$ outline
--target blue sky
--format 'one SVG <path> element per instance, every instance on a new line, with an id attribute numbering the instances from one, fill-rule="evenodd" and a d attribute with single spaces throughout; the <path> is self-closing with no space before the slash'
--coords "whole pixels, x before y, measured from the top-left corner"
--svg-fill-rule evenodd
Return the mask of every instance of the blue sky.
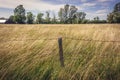
<path id="1" fill-rule="evenodd" d="M 13 11 L 16 6 L 20 4 L 22 4 L 26 10 L 27 13 L 29 11 L 33 12 L 34 16 L 35 15 L 40 12 L 50 11 L 52 17 L 53 14 L 56 14 L 56 16 L 59 10 L 59 8 L 64 7 L 65 4 L 75 5 L 78 9 L 78 10 L 86 13 L 87 14 L 86 18 L 88 19 L 92 19 L 97 16 L 99 16 L 101 20 L 102 19 L 106 19 L 108 13 L 112 12 L 113 8 L 116 3 L 120 2 L 120 0 L 13 0 L 15 1 L 11 0 L 0 0 L 0 17 L 4 17 L 8 18 L 9 16 L 14 14 Z"/>

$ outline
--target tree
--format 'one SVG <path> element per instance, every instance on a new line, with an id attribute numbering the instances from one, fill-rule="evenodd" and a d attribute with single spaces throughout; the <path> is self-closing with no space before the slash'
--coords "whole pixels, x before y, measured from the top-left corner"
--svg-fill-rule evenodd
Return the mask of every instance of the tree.
<path id="1" fill-rule="evenodd" d="M 98 16 L 93 18 L 95 19 L 94 20 L 90 22 L 95 23 L 100 23 L 101 21 L 99 17 Z"/>
<path id="2" fill-rule="evenodd" d="M 14 10 L 14 19 L 15 23 L 17 23 L 21 24 L 25 23 L 26 18 L 25 15 L 25 10 L 23 6 L 24 5 L 18 5 Z"/>
<path id="3" fill-rule="evenodd" d="M 38 24 L 43 23 L 43 18 L 42 18 L 44 14 L 42 13 L 38 13 L 36 23 Z"/>
<path id="4" fill-rule="evenodd" d="M 12 14 L 6 22 L 6 24 L 14 24 L 15 23 L 14 20 L 14 16 Z"/>
<path id="5" fill-rule="evenodd" d="M 50 23 L 50 15 L 49 11 L 46 11 L 46 23 Z"/>
<path id="6" fill-rule="evenodd" d="M 113 18 L 114 23 L 120 23 L 120 12 L 115 12 Z"/>
<path id="7" fill-rule="evenodd" d="M 63 12 L 63 17 L 64 23 L 67 23 L 67 21 L 69 17 L 69 12 L 68 14 L 69 10 L 69 5 L 67 3 L 64 7 Z"/>
<path id="8" fill-rule="evenodd" d="M 113 13 L 109 13 L 111 14 L 107 15 L 107 22 L 109 23 L 113 23 L 114 22 L 113 19 L 114 14 Z"/>
<path id="9" fill-rule="evenodd" d="M 69 17 L 70 18 L 68 18 L 70 23 L 73 23 L 75 19 L 76 21 L 75 17 L 76 19 L 76 13 L 78 9 L 74 6 L 70 6 Z"/>
<path id="10" fill-rule="evenodd" d="M 99 17 L 98 16 L 94 18 L 94 21 L 99 21 Z"/>
<path id="11" fill-rule="evenodd" d="M 63 7 L 65 8 L 60 8 L 60 10 L 58 14 L 60 19 L 60 22 L 67 23 L 72 23 L 72 21 L 74 17 L 74 13 L 76 13 L 78 9 L 74 6 L 70 6 L 67 4 Z"/>
<path id="12" fill-rule="evenodd" d="M 76 16 L 76 23 L 80 23 L 84 21 L 86 14 L 87 13 L 81 12 L 75 12 L 77 13 L 73 16 Z"/>
<path id="13" fill-rule="evenodd" d="M 76 13 L 78 9 L 74 6 L 70 6 L 69 18 L 73 18 L 75 13 Z"/>
<path id="14" fill-rule="evenodd" d="M 108 14 L 107 19 L 108 22 L 111 23 L 120 23 L 120 3 L 117 3 L 114 7 L 114 8 L 113 12 Z"/>
<path id="15" fill-rule="evenodd" d="M 55 14 L 53 14 L 52 24 L 53 23 L 54 25 L 57 21 Z"/>
<path id="16" fill-rule="evenodd" d="M 110 13 L 107 17 L 107 21 L 110 23 L 120 23 L 120 12 L 114 12 Z"/>
<path id="17" fill-rule="evenodd" d="M 77 7 L 73 5 L 71 6 L 67 4 L 63 7 L 65 8 L 60 8 L 58 15 L 60 20 L 60 22 L 67 23 L 78 23 L 82 22 L 83 19 L 84 21 L 86 14 L 87 13 L 81 12 L 77 12 L 78 8 L 75 8 Z"/>
<path id="18" fill-rule="evenodd" d="M 60 23 L 63 23 L 63 12 L 64 12 L 63 8 L 60 8 L 59 13 L 58 11 L 59 20 L 60 18 Z"/>
<path id="19" fill-rule="evenodd" d="M 26 17 L 28 25 L 29 24 L 33 24 L 34 20 L 34 16 L 33 16 L 32 12 L 27 12 L 27 17 Z"/>
<path id="20" fill-rule="evenodd" d="M 116 4 L 115 4 L 114 8 L 114 12 L 120 12 L 120 2 Z"/>

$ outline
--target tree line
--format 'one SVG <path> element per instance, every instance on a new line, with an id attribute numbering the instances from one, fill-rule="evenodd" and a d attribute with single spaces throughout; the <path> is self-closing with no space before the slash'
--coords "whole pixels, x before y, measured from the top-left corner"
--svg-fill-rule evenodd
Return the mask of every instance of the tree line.
<path id="1" fill-rule="evenodd" d="M 11 15 L 7 21 L 6 23 L 17 24 L 79 24 L 84 23 L 82 24 L 89 23 L 108 23 L 106 22 L 111 23 L 120 23 L 120 9 L 118 7 L 120 4 L 120 3 L 119 3 L 115 5 L 114 10 L 113 12 L 107 15 L 107 20 L 99 20 L 101 19 L 97 16 L 92 20 L 90 20 L 86 19 L 86 14 L 87 13 L 78 11 L 78 8 L 76 6 L 72 5 L 67 5 L 69 4 L 64 5 L 64 7 L 59 9 L 58 15 L 59 19 L 58 17 L 57 19 L 55 14 L 53 14 L 53 18 L 50 17 L 50 12 L 48 11 L 45 12 L 47 13 L 41 13 L 41 12 L 36 15 L 38 16 L 33 15 L 33 13 L 31 12 L 27 12 L 27 13 L 26 15 L 26 11 L 24 7 L 22 6 L 24 5 L 18 5 L 14 10 L 14 15 Z M 45 18 L 42 17 L 46 14 Z"/>
<path id="2" fill-rule="evenodd" d="M 107 15 L 107 19 L 109 23 L 120 23 L 120 2 L 118 3 L 114 6 L 114 10 L 109 14 Z"/>

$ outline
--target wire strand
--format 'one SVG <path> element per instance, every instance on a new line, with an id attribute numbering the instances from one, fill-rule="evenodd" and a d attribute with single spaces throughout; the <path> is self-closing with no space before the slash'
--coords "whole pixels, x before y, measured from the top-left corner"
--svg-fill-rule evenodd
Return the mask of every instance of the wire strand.
<path id="1" fill-rule="evenodd" d="M 120 43 L 120 41 L 108 40 L 110 41 L 104 40 L 99 40 L 87 39 L 82 39 L 76 38 L 66 37 L 62 37 L 63 39 L 67 39 L 79 41 L 84 41 L 93 42 L 91 41 L 96 42 L 111 42 L 116 43 L 114 42 Z M 33 41 L 46 40 L 58 40 L 58 38 L 47 38 L 45 39 L 24 39 L 18 40 L 20 39 L 7 40 L 0 40 L 0 42 L 8 42 L 21 41 Z"/>
<path id="2" fill-rule="evenodd" d="M 68 39 L 81 41 L 85 41 L 92 42 L 90 41 L 99 42 L 116 42 L 120 43 L 120 41 L 116 41 L 110 40 L 112 41 L 103 40 L 99 40 L 87 39 L 80 39 L 76 38 L 64 37 L 64 39 Z"/>

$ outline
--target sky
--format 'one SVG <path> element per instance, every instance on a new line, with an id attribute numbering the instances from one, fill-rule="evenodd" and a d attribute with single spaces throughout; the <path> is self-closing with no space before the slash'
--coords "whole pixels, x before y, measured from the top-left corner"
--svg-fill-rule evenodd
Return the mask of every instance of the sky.
<path id="1" fill-rule="evenodd" d="M 3 17 L 8 18 L 9 16 L 14 14 L 13 10 L 14 10 L 15 7 L 21 4 L 23 5 L 26 11 L 27 12 L 31 11 L 34 15 L 37 15 L 37 13 L 41 12 L 45 13 L 45 11 L 49 11 L 52 18 L 53 13 L 54 14 L 56 14 L 57 15 L 60 8 L 64 7 L 65 4 L 74 5 L 78 8 L 78 11 L 83 12 L 85 12 L 87 14 L 86 18 L 88 19 L 92 19 L 97 16 L 99 16 L 100 19 L 105 19 L 106 21 L 107 15 L 108 14 L 113 11 L 113 8 L 116 3 L 120 2 L 120 0 L 0 0 L 0 17 Z"/>

